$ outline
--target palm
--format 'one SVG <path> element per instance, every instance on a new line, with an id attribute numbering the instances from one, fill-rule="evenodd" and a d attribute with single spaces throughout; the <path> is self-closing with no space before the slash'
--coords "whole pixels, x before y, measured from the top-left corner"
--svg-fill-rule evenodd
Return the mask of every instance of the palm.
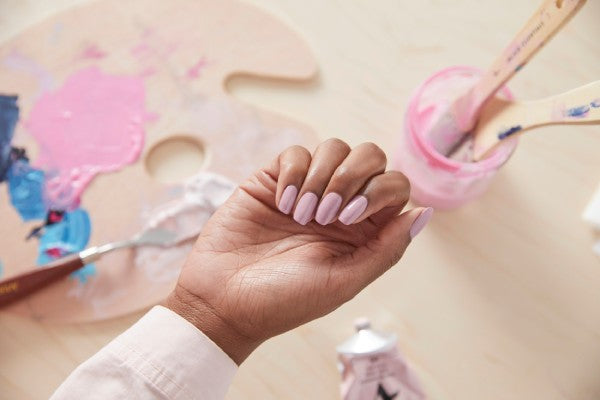
<path id="1" fill-rule="evenodd" d="M 275 182 L 265 176 L 257 175 L 242 187 L 216 212 L 205 226 L 180 278 L 180 285 L 193 294 L 203 299 L 223 315 L 230 315 L 239 328 L 251 335 L 254 329 L 267 330 L 274 335 L 329 312 L 344 301 L 345 291 L 341 285 L 347 285 L 348 278 L 344 272 L 368 256 L 368 251 L 358 251 L 379 233 L 379 226 L 369 219 L 350 227 L 337 222 L 324 227 L 312 222 L 305 226 L 298 224 L 290 217 L 279 212 L 275 206 Z M 296 304 L 294 311 L 290 312 L 289 307 L 282 308 L 286 304 Z"/>

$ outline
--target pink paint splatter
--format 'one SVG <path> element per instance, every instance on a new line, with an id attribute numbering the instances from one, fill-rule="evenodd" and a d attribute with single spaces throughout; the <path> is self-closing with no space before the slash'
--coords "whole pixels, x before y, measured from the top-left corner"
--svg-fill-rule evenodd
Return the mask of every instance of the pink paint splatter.
<path id="1" fill-rule="evenodd" d="M 84 49 L 80 55 L 79 58 L 83 60 L 97 60 L 105 58 L 108 54 L 103 51 L 95 44 L 91 44 Z"/>
<path id="2" fill-rule="evenodd" d="M 60 89 L 43 94 L 33 107 L 25 125 L 40 146 L 40 153 L 34 164 L 47 172 L 46 197 L 52 207 L 64 207 L 78 203 L 79 196 L 97 173 L 115 171 L 137 160 L 142 149 L 144 141 L 144 123 L 153 117 L 145 110 L 145 91 L 143 79 L 136 76 L 113 76 L 105 74 L 94 66 L 80 71 L 70 76 Z"/>
<path id="3" fill-rule="evenodd" d="M 195 79 L 199 77 L 201 72 L 207 65 L 207 60 L 203 56 L 198 62 L 188 69 L 186 73 L 186 77 L 190 79 Z"/>

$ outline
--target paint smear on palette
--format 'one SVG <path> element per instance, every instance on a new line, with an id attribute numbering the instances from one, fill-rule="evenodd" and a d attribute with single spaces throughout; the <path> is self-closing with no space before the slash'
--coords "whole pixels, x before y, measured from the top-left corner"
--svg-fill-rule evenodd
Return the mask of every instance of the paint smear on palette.
<path id="1" fill-rule="evenodd" d="M 44 186 L 44 172 L 31 166 L 25 154 L 15 159 L 12 163 L 7 175 L 9 195 L 11 203 L 21 217 L 23 221 L 28 221 L 44 219 L 47 212 L 47 208 L 45 203 L 43 194 Z"/>
<path id="2" fill-rule="evenodd" d="M 23 221 L 40 221 L 41 224 L 32 229 L 26 240 L 37 238 L 39 242 L 37 264 L 41 265 L 68 254 L 82 250 L 86 247 L 90 237 L 91 225 L 87 212 L 80 207 L 68 213 L 62 210 L 49 209 L 44 199 L 45 176 L 44 171 L 31 166 L 25 149 L 12 146 L 11 142 L 14 135 L 14 131 L 19 115 L 16 96 L 0 96 L 0 164 L 2 168 L 0 176 L 0 182 L 6 180 L 10 202 L 19 214 Z M 91 264 L 71 274 L 82 282 L 86 281 L 88 277 L 95 274 L 95 266 Z"/>
<path id="3" fill-rule="evenodd" d="M 166 249 L 162 248 L 142 247 L 136 249 L 135 263 L 136 267 L 143 270 L 147 279 L 153 282 L 168 282 L 178 277 L 181 267 L 181 261 L 189 252 L 193 245 L 193 241 L 199 234 L 205 223 L 216 210 L 234 191 L 236 184 L 221 175 L 203 172 L 186 181 L 182 197 L 178 199 L 162 205 L 148 212 L 145 230 L 153 229 L 158 227 L 176 232 L 179 245 Z"/>
<path id="4" fill-rule="evenodd" d="M 198 62 L 191 67 L 190 67 L 186 73 L 186 77 L 190 79 L 194 79 L 199 78 L 202 70 L 206 67 L 208 62 L 207 61 L 204 56 Z"/>
<path id="5" fill-rule="evenodd" d="M 100 49 L 98 45 L 94 44 L 90 44 L 84 48 L 79 56 L 79 59 L 84 60 L 99 60 L 105 58 L 108 54 L 101 49 Z"/>
<path id="6" fill-rule="evenodd" d="M 2 65 L 8 69 L 27 74 L 36 80 L 38 84 L 38 93 L 33 97 L 37 97 L 41 93 L 45 91 L 50 90 L 54 87 L 54 80 L 51 74 L 42 66 L 32 59 L 16 51 L 13 51 L 3 58 Z"/>
<path id="7" fill-rule="evenodd" d="M 0 182 L 4 181 L 11 163 L 11 144 L 16 124 L 19 118 L 19 110 L 17 104 L 17 96 L 0 96 Z"/>
<path id="8" fill-rule="evenodd" d="M 44 93 L 34 105 L 25 126 L 40 145 L 40 153 L 34 165 L 46 171 L 46 198 L 51 208 L 70 209 L 77 205 L 83 191 L 97 173 L 115 171 L 137 160 L 142 149 L 145 135 L 144 124 L 155 117 L 145 110 L 145 90 L 143 80 L 137 76 L 125 76 L 107 75 L 94 66 L 80 71 L 70 76 L 61 88 L 55 91 Z"/>

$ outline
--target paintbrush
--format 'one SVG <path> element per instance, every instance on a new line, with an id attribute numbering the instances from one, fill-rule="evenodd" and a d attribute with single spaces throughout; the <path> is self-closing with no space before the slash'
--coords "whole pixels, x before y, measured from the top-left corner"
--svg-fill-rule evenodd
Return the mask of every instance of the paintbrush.
<path id="1" fill-rule="evenodd" d="M 505 139 L 539 127 L 558 124 L 587 124 L 600 123 L 600 80 L 558 95 L 534 101 L 510 101 L 494 97 L 489 101 L 483 109 L 476 127 L 472 133 L 474 138 L 473 159 L 479 160 L 489 153 L 499 143 Z"/>
<path id="2" fill-rule="evenodd" d="M 175 242 L 176 236 L 174 232 L 161 229 L 153 229 L 137 235 L 127 240 L 91 247 L 79 252 L 66 256 L 44 265 L 0 281 L 0 308 L 31 294 L 81 268 L 85 265 L 94 262 L 107 253 L 124 248 L 143 246 L 167 246 Z"/>
<path id="3" fill-rule="evenodd" d="M 465 137 L 475 126 L 478 114 L 484 103 L 518 71 L 526 64 L 529 60 L 584 4 L 586 0 L 545 0 L 539 8 L 485 73 L 475 86 L 449 104 L 447 109 L 431 128 L 430 139 L 433 146 L 439 153 L 447 156 L 459 148 Z"/>

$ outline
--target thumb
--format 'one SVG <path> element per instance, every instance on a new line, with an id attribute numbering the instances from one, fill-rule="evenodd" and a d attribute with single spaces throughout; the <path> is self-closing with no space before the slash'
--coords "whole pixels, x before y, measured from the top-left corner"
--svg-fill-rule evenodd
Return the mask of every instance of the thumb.
<path id="1" fill-rule="evenodd" d="M 356 250 L 352 256 L 352 258 L 355 262 L 354 280 L 355 284 L 360 286 L 354 288 L 356 293 L 365 287 L 380 276 L 400 260 L 406 249 L 412 240 L 427 224 L 431 218 L 433 213 L 433 208 L 415 208 L 392 218 L 380 231 L 375 237 Z"/>

